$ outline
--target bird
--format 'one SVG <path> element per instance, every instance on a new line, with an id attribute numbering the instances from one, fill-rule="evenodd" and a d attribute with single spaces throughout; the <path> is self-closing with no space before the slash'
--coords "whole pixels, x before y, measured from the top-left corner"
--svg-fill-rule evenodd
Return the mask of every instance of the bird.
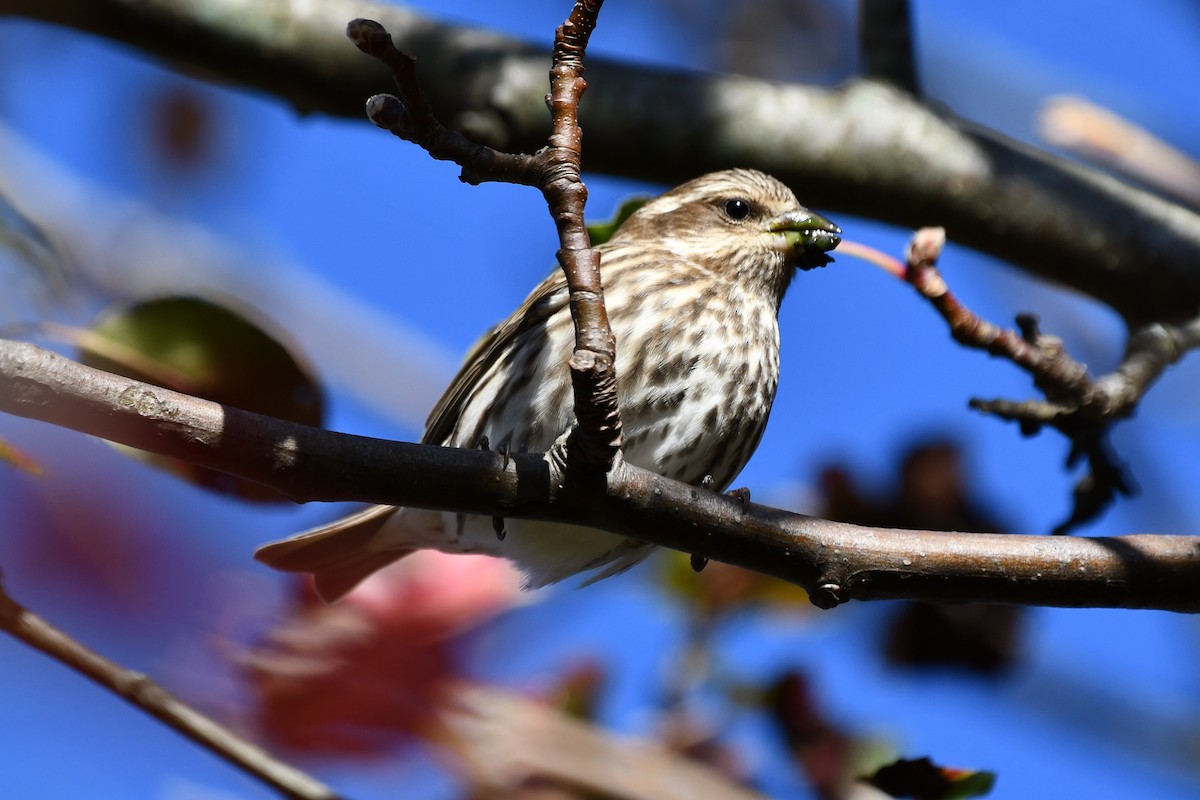
<path id="1" fill-rule="evenodd" d="M 802 205 L 785 183 L 754 169 L 730 169 L 697 177 L 644 203 L 598 248 L 604 298 L 616 344 L 615 372 L 624 434 L 623 457 L 629 463 L 689 484 L 724 490 L 732 483 L 760 442 L 780 379 L 778 309 L 797 271 L 826 265 L 841 239 L 841 228 Z M 508 520 L 504 537 L 499 536 L 489 517 L 378 504 L 312 530 L 258 548 L 254 558 L 273 568 L 312 575 L 316 592 L 326 603 L 338 600 L 369 575 L 417 549 L 430 548 L 452 553 L 482 553 L 509 559 L 523 572 L 523 588 L 532 589 L 590 572 L 589 583 L 623 572 L 647 557 L 654 545 L 599 530 L 546 521 Z M 492 329 L 472 350 L 428 418 L 422 443 L 471 449 L 486 440 L 500 449 L 545 451 L 575 423 L 568 362 L 575 344 L 566 277 L 556 268 L 507 319 Z"/>

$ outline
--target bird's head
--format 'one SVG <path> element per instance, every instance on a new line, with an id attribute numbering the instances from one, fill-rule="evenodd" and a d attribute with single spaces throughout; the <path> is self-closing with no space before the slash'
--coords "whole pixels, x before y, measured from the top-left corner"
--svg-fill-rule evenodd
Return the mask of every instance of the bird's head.
<path id="1" fill-rule="evenodd" d="M 781 296 L 797 269 L 811 269 L 833 261 L 827 253 L 841 243 L 841 228 L 801 205 L 789 187 L 763 173 L 745 168 L 710 173 L 681 185 L 648 202 L 622 225 L 613 240 L 654 242 L 695 263 L 711 264 L 713 271 L 726 273 L 748 283 L 768 286 Z"/>

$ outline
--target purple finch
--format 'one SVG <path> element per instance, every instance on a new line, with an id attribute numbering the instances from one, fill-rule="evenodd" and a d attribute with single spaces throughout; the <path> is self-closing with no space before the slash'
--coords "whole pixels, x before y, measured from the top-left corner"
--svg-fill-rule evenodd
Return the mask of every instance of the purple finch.
<path id="1" fill-rule="evenodd" d="M 840 244 L 840 228 L 803 207 L 784 184 L 760 172 L 741 169 L 714 173 L 692 180 L 648 202 L 623 223 L 609 241 L 599 246 L 606 306 L 617 343 L 616 372 L 627 462 L 684 482 L 725 489 L 746 463 L 760 441 L 776 393 L 779 364 L 778 308 L 797 270 L 828 264 L 826 252 Z M 511 559 L 524 573 L 526 587 L 542 586 L 578 573 L 599 570 L 593 580 L 619 573 L 646 557 L 653 545 L 589 528 L 513 519 L 503 540 L 496 535 L 490 518 L 404 507 L 375 506 L 315 530 L 259 548 L 255 558 L 277 569 L 313 574 L 318 594 L 329 602 L 342 596 L 368 575 L 416 549 L 484 553 Z M 575 342 L 565 277 L 557 270 L 534 290 L 522 305 L 475 347 L 428 419 L 423 443 L 474 448 L 486 436 L 493 445 L 544 451 L 575 422 L 568 362 Z"/>

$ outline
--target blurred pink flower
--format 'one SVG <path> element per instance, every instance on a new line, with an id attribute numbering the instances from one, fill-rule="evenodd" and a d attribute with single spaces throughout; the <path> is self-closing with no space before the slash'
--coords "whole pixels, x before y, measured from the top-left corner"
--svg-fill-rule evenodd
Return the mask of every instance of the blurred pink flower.
<path id="1" fill-rule="evenodd" d="M 519 578 L 506 562 L 482 556 L 451 556 L 424 550 L 375 575 L 336 606 L 323 606 L 307 586 L 287 618 L 242 660 L 257 704 L 253 712 L 264 736 L 287 748 L 318 754 L 377 755 L 405 735 L 420 735 L 438 713 L 458 673 L 453 647 L 454 639 L 519 601 Z"/>

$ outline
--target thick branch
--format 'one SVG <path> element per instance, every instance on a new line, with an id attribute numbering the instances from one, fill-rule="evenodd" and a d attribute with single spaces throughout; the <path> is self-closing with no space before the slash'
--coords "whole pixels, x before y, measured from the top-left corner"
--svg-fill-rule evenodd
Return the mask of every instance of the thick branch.
<path id="1" fill-rule="evenodd" d="M 1097 297 L 1136 324 L 1189 320 L 1200 305 L 1200 216 L 1096 172 L 1034 151 L 991 133 L 937 115 L 902 92 L 868 81 L 827 89 L 623 65 L 592 58 L 587 66 L 593 82 L 582 118 L 588 130 L 588 169 L 675 184 L 705 172 L 731 166 L 757 167 L 791 184 L 812 204 L 913 227 L 936 221 L 951 231 L 955 240 Z M 438 24 L 405 9 L 354 0 L 295 3 L 288 0 L 63 0 L 56 3 L 4 0 L 8 11 L 98 33 L 240 84 L 279 95 L 299 109 L 362 118 L 358 99 L 389 89 L 387 70 L 346 48 L 341 33 L 346 20 L 369 15 L 393 31 L 398 47 L 420 59 L 425 86 L 447 124 L 496 147 L 533 152 L 548 135 L 544 100 L 548 53 L 504 37 L 470 28 Z"/>
<path id="2" fill-rule="evenodd" d="M 1178 536 L 1132 536 L 1097 539 L 904 531 L 851 526 L 744 503 L 619 463 L 604 482 L 562 482 L 552 469 L 556 459 L 522 453 L 505 458 L 494 452 L 449 449 L 383 441 L 305 427 L 219 405 L 88 368 L 30 344 L 0 341 L 0 410 L 53 423 L 254 480 L 299 500 L 347 500 L 412 505 L 482 514 L 557 520 L 595 527 L 763 572 L 805 586 L 816 604 L 826 607 L 851 599 L 914 598 L 949 601 L 986 601 L 1065 606 L 1097 606 L 1200 611 L 1200 538 Z"/>
<path id="3" fill-rule="evenodd" d="M 275 759 L 267 753 L 179 700 L 145 675 L 125 669 L 92 651 L 17 603 L 0 586 L 0 628 L 19 640 L 66 665 L 281 793 L 285 797 L 301 800 L 335 800 L 338 796 L 329 788 L 302 772 Z"/>

